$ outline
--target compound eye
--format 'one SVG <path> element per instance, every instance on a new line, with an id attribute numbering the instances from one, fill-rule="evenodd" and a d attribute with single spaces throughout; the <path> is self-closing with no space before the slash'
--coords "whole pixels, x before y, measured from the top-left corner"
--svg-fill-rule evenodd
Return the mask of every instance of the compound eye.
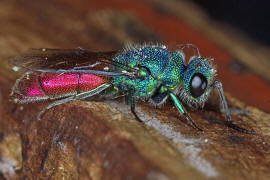
<path id="1" fill-rule="evenodd" d="M 190 92 L 193 97 L 196 98 L 200 96 L 205 92 L 207 85 L 207 79 L 203 75 L 199 73 L 195 73 L 191 79 L 190 86 Z"/>

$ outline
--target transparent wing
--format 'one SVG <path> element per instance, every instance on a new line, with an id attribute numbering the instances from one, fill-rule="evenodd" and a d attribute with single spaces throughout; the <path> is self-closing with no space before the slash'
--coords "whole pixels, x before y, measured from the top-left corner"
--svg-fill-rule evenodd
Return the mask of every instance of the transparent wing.
<path id="1" fill-rule="evenodd" d="M 29 69 L 33 68 L 37 69 L 38 68 L 42 68 L 63 69 L 69 69 L 78 66 L 86 65 L 92 62 L 101 61 L 109 63 L 114 58 L 117 53 L 117 51 L 105 52 L 92 52 L 87 50 L 79 49 L 48 49 L 42 48 L 44 49 L 31 49 L 26 53 L 22 55 L 18 56 L 16 56 L 10 59 L 10 64 Z"/>
<path id="2" fill-rule="evenodd" d="M 43 48 L 41 49 L 31 49 L 26 53 L 22 55 L 11 58 L 9 62 L 12 67 L 17 67 L 26 70 L 36 71 L 41 72 L 57 72 L 61 73 L 66 72 L 74 72 L 93 73 L 105 75 L 121 75 L 118 73 L 114 72 L 107 72 L 103 69 L 110 65 L 127 71 L 134 71 L 129 67 L 125 64 L 122 64 L 118 62 L 112 61 L 116 56 L 118 52 L 117 51 L 103 52 L 93 52 L 88 50 L 78 49 L 49 49 Z"/>

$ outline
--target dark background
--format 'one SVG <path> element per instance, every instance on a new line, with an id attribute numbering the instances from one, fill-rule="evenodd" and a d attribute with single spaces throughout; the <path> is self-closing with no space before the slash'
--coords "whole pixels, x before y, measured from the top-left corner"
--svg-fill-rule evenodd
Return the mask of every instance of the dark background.
<path id="1" fill-rule="evenodd" d="M 258 1 L 252 0 L 223 1 L 209 0 L 208 1 L 202 0 L 192 0 L 197 4 L 201 6 L 205 10 L 206 10 L 209 15 L 216 20 L 233 25 L 241 30 L 246 33 L 255 40 L 259 41 L 269 46 L 270 44 L 270 23 L 269 19 L 270 15 L 270 1 L 266 0 L 262 0 Z"/>

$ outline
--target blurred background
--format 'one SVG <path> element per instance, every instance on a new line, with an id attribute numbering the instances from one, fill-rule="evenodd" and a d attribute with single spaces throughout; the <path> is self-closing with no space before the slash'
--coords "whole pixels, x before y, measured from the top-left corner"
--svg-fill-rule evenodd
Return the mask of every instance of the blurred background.
<path id="1" fill-rule="evenodd" d="M 269 8 L 270 6 L 270 2 L 266 0 L 261 0 L 258 4 L 258 1 L 251 0 L 225 1 L 219 1 L 211 0 L 207 1 L 199 0 L 191 0 L 198 5 L 212 18 L 217 21 L 228 24 L 238 29 L 255 40 L 268 46 L 270 45 L 270 33 L 269 35 L 270 27 L 270 23 L 267 22 L 267 20 L 270 16 Z"/>
<path id="2" fill-rule="evenodd" d="M 117 110 L 118 103 L 109 108 L 108 104 L 92 102 L 91 103 L 78 101 L 54 108 L 40 121 L 36 121 L 36 115 L 45 107 L 44 103 L 17 105 L 10 100 L 9 95 L 15 80 L 20 77 L 19 73 L 12 71 L 8 64 L 8 58 L 24 53 L 31 48 L 81 48 L 97 51 L 122 50 L 126 43 L 162 43 L 172 48 L 179 44 L 193 44 L 199 47 L 202 57 L 214 57 L 218 72 L 217 78 L 222 81 L 229 105 L 234 107 L 248 108 L 237 101 L 233 100 L 232 96 L 249 105 L 270 113 L 270 69 L 269 4 L 266 0 L 257 1 L 245 0 L 232 1 L 172 0 L 0 0 L 0 179 L 30 179 L 34 176 L 55 179 L 80 179 L 111 179 L 111 176 L 122 177 L 126 179 L 168 179 L 164 174 L 173 179 L 224 179 L 269 179 L 270 151 L 269 114 L 261 112 L 255 108 L 250 108 L 254 114 L 247 116 L 232 116 L 233 122 L 243 128 L 255 130 L 257 135 L 249 135 L 232 130 L 224 125 L 225 120 L 222 114 L 213 109 L 209 111 L 189 111 L 192 117 L 204 131 L 204 133 L 195 130 L 178 117 L 176 110 L 169 105 L 157 110 L 141 103 L 141 113 L 146 112 L 147 126 L 135 122 L 129 117 Z"/>
<path id="3" fill-rule="evenodd" d="M 0 72 L 13 76 L 7 64 L 6 58 L 26 51 L 30 48 L 48 47 L 53 48 L 75 48 L 79 47 L 89 49 L 94 51 L 121 50 L 126 43 L 138 43 L 157 42 L 166 44 L 172 47 L 178 44 L 192 43 L 200 48 L 201 55 L 214 58 L 218 68 L 218 77 L 222 82 L 226 92 L 250 105 L 258 107 L 265 111 L 270 112 L 270 70 L 270 55 L 269 46 L 270 42 L 269 27 L 269 2 L 265 0 L 260 2 L 239 0 L 240 1 L 217 1 L 211 0 L 207 1 L 197 0 L 187 1 L 181 0 L 109 0 L 34 0 L 0 0 L 0 55 L 2 68 Z"/>

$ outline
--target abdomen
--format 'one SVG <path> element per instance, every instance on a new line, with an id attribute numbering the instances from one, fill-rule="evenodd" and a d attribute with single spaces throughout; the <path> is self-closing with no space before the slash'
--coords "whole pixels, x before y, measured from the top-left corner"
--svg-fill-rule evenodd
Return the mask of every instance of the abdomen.
<path id="1" fill-rule="evenodd" d="M 78 94 L 80 92 L 90 91 L 105 83 L 109 81 L 107 77 L 100 76 L 93 74 L 71 73 L 61 73 L 63 74 L 55 73 L 40 73 L 33 72 L 26 74 L 16 82 L 12 92 L 18 102 L 22 103 L 50 99 L 55 99 L 69 96 Z"/>

